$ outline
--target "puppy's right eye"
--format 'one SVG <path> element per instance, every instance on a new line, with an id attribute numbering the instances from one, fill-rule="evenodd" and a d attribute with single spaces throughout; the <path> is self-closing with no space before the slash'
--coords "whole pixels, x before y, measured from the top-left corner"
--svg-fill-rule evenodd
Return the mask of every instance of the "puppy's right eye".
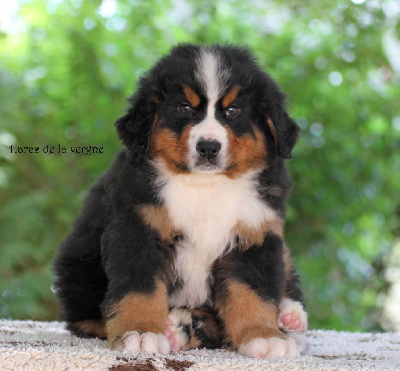
<path id="1" fill-rule="evenodd" d="M 190 104 L 186 103 L 179 105 L 177 108 L 178 111 L 184 114 L 190 114 L 194 111 L 193 110 Z"/>

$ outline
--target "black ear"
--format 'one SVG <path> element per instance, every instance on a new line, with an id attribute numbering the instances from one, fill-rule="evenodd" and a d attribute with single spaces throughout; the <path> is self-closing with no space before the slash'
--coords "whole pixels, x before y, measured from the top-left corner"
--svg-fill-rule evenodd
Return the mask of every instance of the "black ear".
<path id="1" fill-rule="evenodd" d="M 280 156 L 286 159 L 291 159 L 291 152 L 299 136 L 300 128 L 293 119 L 289 117 L 285 110 L 280 108 L 271 113 L 271 115 L 267 117 L 267 122 L 272 135 L 273 135 L 275 143 L 277 146 L 278 152 Z"/>
<path id="2" fill-rule="evenodd" d="M 117 120 L 115 124 L 119 137 L 130 151 L 139 159 L 147 159 L 150 148 L 151 133 L 156 111 L 156 99 L 150 96 L 143 91 L 143 89 L 139 89 L 137 93 L 130 99 L 131 106 L 125 115 Z"/>

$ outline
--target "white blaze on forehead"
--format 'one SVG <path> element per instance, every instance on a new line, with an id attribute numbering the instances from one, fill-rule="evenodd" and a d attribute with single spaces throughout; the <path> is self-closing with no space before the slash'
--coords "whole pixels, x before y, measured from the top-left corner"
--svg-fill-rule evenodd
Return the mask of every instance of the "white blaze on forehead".
<path id="1" fill-rule="evenodd" d="M 206 51 L 203 49 L 200 55 L 199 63 L 199 69 L 197 72 L 197 77 L 202 84 L 210 103 L 213 102 L 215 103 L 218 98 L 220 90 L 220 87 L 218 75 L 218 70 L 220 70 L 218 57 L 209 51 Z"/>
<path id="2" fill-rule="evenodd" d="M 229 71 L 227 67 L 223 65 L 223 61 L 216 51 L 208 48 L 202 48 L 197 62 L 198 68 L 196 73 L 196 77 L 202 86 L 209 102 L 209 108 L 211 104 L 214 109 L 215 104 L 222 93 L 229 77 Z"/>
<path id="3" fill-rule="evenodd" d="M 215 108 L 218 100 L 225 89 L 226 82 L 229 76 L 229 70 L 223 64 L 221 58 L 215 50 L 206 47 L 201 49 L 197 63 L 196 77 L 200 84 L 208 101 L 206 115 L 205 119 L 194 127 L 191 131 L 189 140 L 190 154 L 190 164 L 193 166 L 197 155 L 196 150 L 196 145 L 200 138 L 217 140 L 221 143 L 220 158 L 221 167 L 225 166 L 228 141 L 228 137 L 226 129 L 219 123 L 215 116 Z"/>

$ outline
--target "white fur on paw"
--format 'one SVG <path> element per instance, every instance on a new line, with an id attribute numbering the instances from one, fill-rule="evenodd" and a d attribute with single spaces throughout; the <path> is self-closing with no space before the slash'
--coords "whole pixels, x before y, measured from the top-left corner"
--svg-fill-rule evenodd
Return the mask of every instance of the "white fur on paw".
<path id="1" fill-rule="evenodd" d="M 275 337 L 270 338 L 255 338 L 246 344 L 240 345 L 238 352 L 243 355 L 255 358 L 266 358 L 270 359 L 287 358 L 291 358 L 300 356 L 300 351 L 296 343 L 293 339 L 289 338 L 283 339 Z"/>
<path id="2" fill-rule="evenodd" d="M 168 354 L 170 350 L 169 340 L 164 336 L 165 335 L 148 332 L 141 334 L 135 331 L 127 331 L 124 335 L 119 343 L 117 344 L 116 349 L 122 352 L 136 353 L 137 352 L 155 353 Z"/>
<path id="3" fill-rule="evenodd" d="M 288 298 L 284 298 L 280 303 L 279 308 L 280 311 L 279 316 L 278 326 L 287 332 L 294 332 L 303 333 L 307 330 L 308 322 L 307 314 L 304 309 L 301 303 Z"/>
<path id="4" fill-rule="evenodd" d="M 178 351 L 182 349 L 187 344 L 189 340 L 187 336 L 182 330 L 181 324 L 191 326 L 192 320 L 191 314 L 187 310 L 174 308 L 170 312 L 167 321 L 167 328 L 165 334 L 170 342 L 170 346 L 172 351 Z"/>
<path id="5" fill-rule="evenodd" d="M 306 337 L 304 333 L 294 332 L 289 332 L 285 335 L 289 338 L 293 339 L 297 345 L 298 348 L 300 352 L 302 352 L 307 348 L 306 341 Z"/>

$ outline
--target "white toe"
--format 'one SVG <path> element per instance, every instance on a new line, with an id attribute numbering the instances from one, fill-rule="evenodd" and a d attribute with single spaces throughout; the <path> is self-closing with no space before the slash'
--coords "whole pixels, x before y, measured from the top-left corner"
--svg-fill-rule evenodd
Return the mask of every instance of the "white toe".
<path id="1" fill-rule="evenodd" d="M 300 355 L 300 351 L 297 346 L 296 342 L 292 339 L 282 339 L 274 337 L 269 338 L 255 338 L 246 344 L 241 345 L 238 350 L 240 354 L 256 358 L 267 358 L 271 359 L 284 358 L 291 358 L 296 357 Z"/>
<path id="2" fill-rule="evenodd" d="M 140 335 L 138 332 L 134 331 L 128 331 L 130 332 L 126 332 L 121 342 L 117 347 L 117 350 L 119 350 L 123 352 L 135 353 L 140 351 Z"/>
<path id="3" fill-rule="evenodd" d="M 141 334 L 135 331 L 129 331 L 124 334 L 121 340 L 116 346 L 116 350 L 123 352 L 135 353 L 139 352 L 168 354 L 170 351 L 170 347 L 169 342 L 165 335 L 148 332 Z"/>
<path id="4" fill-rule="evenodd" d="M 297 348 L 302 352 L 306 349 L 307 345 L 306 344 L 306 337 L 304 333 L 292 332 L 288 332 L 287 335 L 288 338 L 293 339 L 293 341 L 297 344 Z"/>
<path id="5" fill-rule="evenodd" d="M 158 339 L 156 334 L 154 333 L 148 332 L 141 335 L 141 350 L 148 353 L 158 353 Z"/>
<path id="6" fill-rule="evenodd" d="M 168 354 L 170 351 L 170 344 L 168 340 L 165 336 L 161 334 L 157 334 L 158 342 L 158 347 L 159 353 L 166 354 Z"/>

